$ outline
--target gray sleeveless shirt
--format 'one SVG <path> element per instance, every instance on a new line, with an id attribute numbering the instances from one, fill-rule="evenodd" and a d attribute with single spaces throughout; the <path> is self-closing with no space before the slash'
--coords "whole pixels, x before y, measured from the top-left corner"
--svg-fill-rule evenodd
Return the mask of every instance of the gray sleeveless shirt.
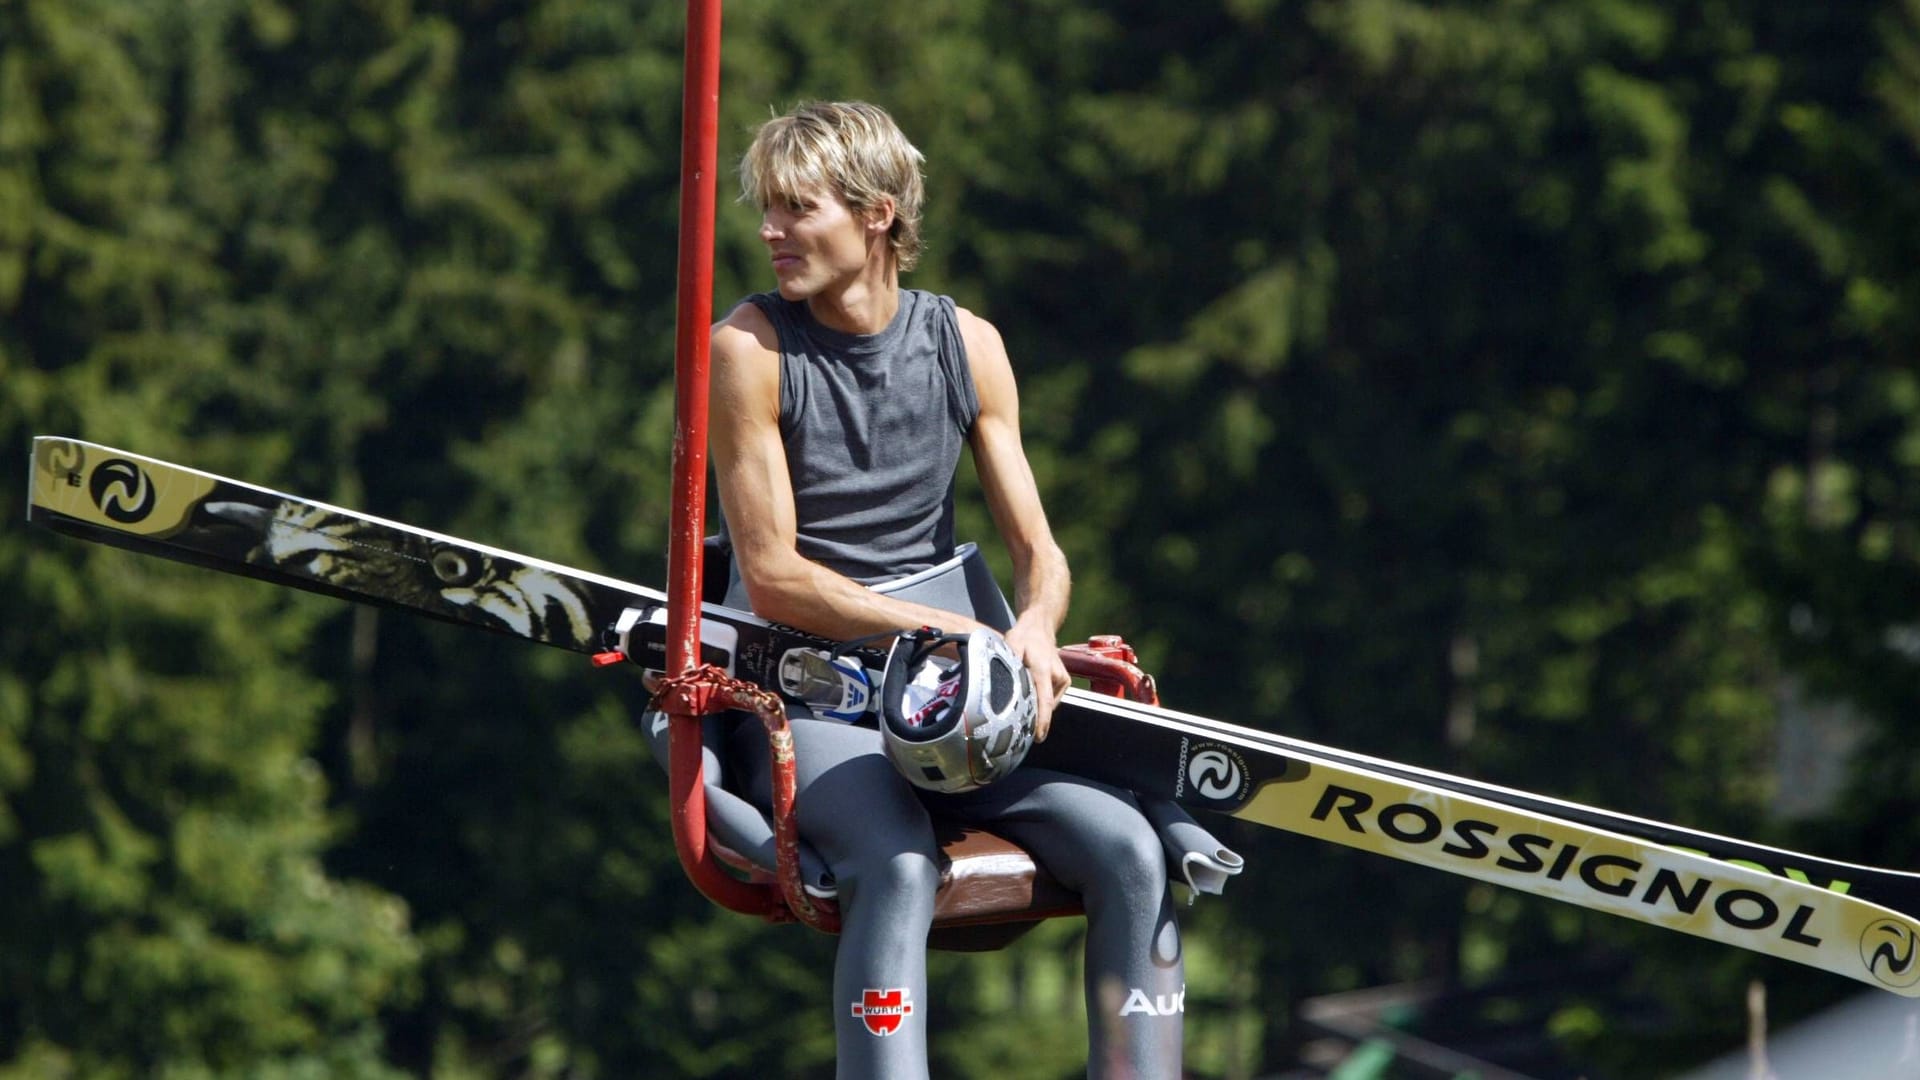
<path id="1" fill-rule="evenodd" d="M 959 456 L 980 410 L 952 299 L 903 288 L 895 318 L 879 333 L 864 335 L 837 331 L 816 321 L 806 305 L 767 292 L 746 298 L 765 314 L 777 332 L 780 351 L 780 424 L 794 496 L 799 554 L 866 585 L 931 568 L 954 555 L 954 478 Z"/>

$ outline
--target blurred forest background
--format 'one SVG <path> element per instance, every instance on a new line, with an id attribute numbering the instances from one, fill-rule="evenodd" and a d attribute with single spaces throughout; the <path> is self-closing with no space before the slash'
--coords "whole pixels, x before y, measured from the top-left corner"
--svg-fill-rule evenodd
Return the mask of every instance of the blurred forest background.
<path id="1" fill-rule="evenodd" d="M 1311 0 L 731 1 L 725 16 L 718 304 L 772 281 L 731 172 L 754 123 L 804 97 L 885 103 L 928 155 L 930 256 L 907 283 L 950 293 L 1001 326 L 1022 376 L 1030 451 L 1079 586 L 1068 637 L 1118 631 L 1140 646 L 1170 704 L 1349 748 L 1856 861 L 1910 867 L 1920 846 L 1920 192 L 1920 0 Z M 683 9 L 649 0 L 0 0 L 0 439 L 17 466 L 0 471 L 0 767 L 0 1077 L 804 1077 L 831 1073 L 830 939 L 716 911 L 683 881 L 667 833 L 663 780 L 636 733 L 637 678 L 562 654 L 61 539 L 21 521 L 29 436 L 71 434 L 632 580 L 661 581 L 666 532 Z M 1222 897 L 1190 908 L 1188 1065 L 1201 1078 L 1278 1075 L 1315 1045 L 1298 1007 L 1317 995 L 1421 979 L 1479 995 L 1429 1036 L 1497 1035 L 1535 1075 L 1662 1076 L 1742 1043 L 1755 980 L 1776 1029 L 1862 988 L 1697 940 L 1287 836 L 1231 834 L 1253 865 Z M 1064 1078 L 1084 1069 L 1076 920 L 1059 920 L 1001 954 L 936 957 L 935 1075 Z"/>

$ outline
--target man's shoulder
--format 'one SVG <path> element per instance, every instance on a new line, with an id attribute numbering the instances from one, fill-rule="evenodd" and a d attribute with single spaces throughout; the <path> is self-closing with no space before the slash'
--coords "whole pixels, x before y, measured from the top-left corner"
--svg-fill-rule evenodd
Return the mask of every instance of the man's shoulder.
<path id="1" fill-rule="evenodd" d="M 711 347 L 716 357 L 724 353 L 726 358 L 742 358 L 756 354 L 777 353 L 779 347 L 778 334 L 772 320 L 751 297 L 743 300 L 712 326 L 711 333 Z"/>
<path id="2" fill-rule="evenodd" d="M 1004 349 L 1000 333 L 994 324 L 955 302 L 954 307 L 956 323 L 963 340 L 968 347 L 970 354 L 976 354 L 982 349 Z"/>
<path id="3" fill-rule="evenodd" d="M 991 324 L 961 304 L 953 296 L 922 289 L 902 287 L 900 293 L 902 305 L 910 304 L 924 311 L 936 311 L 942 307 L 950 309 L 963 329 L 970 325 L 984 325 L 990 328 Z"/>

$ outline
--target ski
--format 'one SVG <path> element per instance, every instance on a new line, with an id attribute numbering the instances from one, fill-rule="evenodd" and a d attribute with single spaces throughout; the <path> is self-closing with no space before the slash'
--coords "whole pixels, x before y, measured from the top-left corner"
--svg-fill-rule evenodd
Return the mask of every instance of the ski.
<path id="1" fill-rule="evenodd" d="M 378 605 L 591 655 L 617 652 L 655 671 L 665 669 L 665 591 L 621 581 L 143 456 L 69 438 L 41 436 L 34 440 L 29 488 L 28 520 L 67 535 L 340 598 Z M 708 603 L 702 623 L 702 660 L 749 682 L 782 691 L 839 719 L 856 720 L 869 711 L 873 683 L 866 671 L 884 660 L 879 651 L 849 656 L 834 643 Z"/>
<path id="2" fill-rule="evenodd" d="M 1527 891 L 1815 966 L 1902 994 L 1920 997 L 1920 875 L 1837 863 L 1323 747 L 1200 717 L 1073 690 L 1057 713 L 1052 734 L 1029 761 L 1253 822 Z M 652 669 L 663 668 L 665 599 L 662 592 L 79 440 L 40 436 L 33 445 L 28 518 L 38 524 L 82 538 L 356 601 L 370 602 L 593 655 L 616 653 Z M 861 720 L 870 709 L 879 653 L 857 651 L 709 603 L 702 621 L 703 660 L 844 720 Z"/>
<path id="3" fill-rule="evenodd" d="M 1920 997 L 1920 930 L 1910 908 L 1868 900 L 1858 883 L 1875 878 L 1890 901 L 1912 903 L 1911 875 L 1853 866 L 1848 879 L 1818 882 L 1801 870 L 1788 875 L 1750 858 L 1722 858 L 1471 793 L 1456 777 L 1451 785 L 1281 747 L 1256 732 L 1163 709 L 1070 690 L 1071 706 L 1057 710 L 1053 732 L 1030 751 L 1025 764 L 1066 771 L 1199 809 L 1603 911 L 1835 972 L 1909 997 Z M 1776 851 L 1774 864 L 1844 866 Z M 1747 851 L 1755 846 L 1730 840 L 1724 846 Z M 1696 841 L 1725 839 L 1689 833 Z"/>
<path id="4" fill-rule="evenodd" d="M 37 523 L 87 538 L 353 600 L 375 603 L 586 653 L 620 652 L 655 670 L 664 666 L 665 593 L 178 466 L 75 440 L 45 437 L 36 440 L 29 517 Z M 1908 913 L 1920 914 L 1920 874 L 1836 862 L 1367 756 L 1267 732 L 1075 690 L 1069 692 L 1068 707 L 1159 722 L 1174 716 L 1182 724 L 1260 743 L 1282 753 L 1329 760 L 1704 854 L 1843 892 Z M 747 614 L 707 604 L 703 624 L 703 659 L 749 681 L 773 687 L 840 720 L 860 719 L 871 704 L 878 650 L 840 655 L 833 643 L 763 622 Z"/>
<path id="5" fill-rule="evenodd" d="M 1205 717 L 1089 694 L 1085 706 L 1151 723 L 1171 715 L 1196 733 L 1214 731 L 1233 737 L 1251 739 L 1273 750 L 1360 768 L 1480 798 L 1531 813 L 1558 818 L 1643 839 L 1854 896 L 1905 913 L 1920 916 L 1920 874 L 1827 859 L 1747 841 L 1339 749 L 1263 730 L 1246 728 Z"/>

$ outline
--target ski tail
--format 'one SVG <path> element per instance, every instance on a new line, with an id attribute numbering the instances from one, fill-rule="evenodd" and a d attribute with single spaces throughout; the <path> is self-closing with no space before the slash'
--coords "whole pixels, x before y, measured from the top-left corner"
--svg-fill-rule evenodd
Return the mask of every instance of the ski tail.
<path id="1" fill-rule="evenodd" d="M 660 600 L 659 594 L 470 542 L 84 441 L 45 436 L 34 439 L 27 518 L 34 523 L 82 539 L 357 602 L 370 603 L 590 654 L 603 649 L 603 639 L 625 605 Z"/>
<path id="2" fill-rule="evenodd" d="M 1695 829 L 1338 749 L 1275 733 L 1221 722 L 1202 716 L 1076 691 L 1069 691 L 1069 702 L 1106 714 L 1127 714 L 1148 723 L 1175 722 L 1200 734 L 1211 732 L 1252 741 L 1278 752 L 1308 760 L 1320 760 L 1397 777 L 1420 784 L 1689 851 L 1835 891 L 1850 893 L 1909 915 L 1920 917 L 1920 873 L 1828 859 Z"/>
<path id="3" fill-rule="evenodd" d="M 1191 724 L 1163 710 L 1086 706 L 1057 712 L 1051 736 L 1029 753 L 1028 764 L 1064 770 L 1186 806 L 1550 898 L 1822 969 L 1903 995 L 1920 997 L 1920 927 L 1910 915 L 1856 895 L 1579 822 L 1441 787 L 1428 781 L 1277 748 L 1251 735 Z"/>

